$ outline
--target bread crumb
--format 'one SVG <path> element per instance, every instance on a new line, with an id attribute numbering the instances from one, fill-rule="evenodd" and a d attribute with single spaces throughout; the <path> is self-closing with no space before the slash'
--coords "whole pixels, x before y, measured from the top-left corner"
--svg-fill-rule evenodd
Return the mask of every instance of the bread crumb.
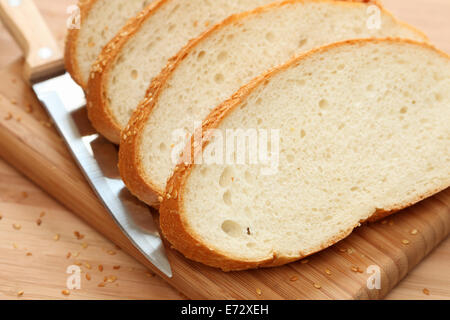
<path id="1" fill-rule="evenodd" d="M 85 267 L 90 270 L 92 269 L 92 267 L 89 263 L 85 262 Z"/>
<path id="2" fill-rule="evenodd" d="M 28 193 L 26 192 L 22 192 L 23 199 L 24 198 L 28 198 Z"/>
<path id="3" fill-rule="evenodd" d="M 71 252 L 68 252 L 66 256 L 66 257 L 68 260 L 71 256 Z"/>
<path id="4" fill-rule="evenodd" d="M 430 295 L 430 293 L 429 289 L 425 288 L 424 287 L 423 292 L 424 294 L 428 296 Z"/>
<path id="5" fill-rule="evenodd" d="M 42 218 L 46 215 L 46 211 L 45 213 L 44 211 L 40 213 L 40 217 Z"/>
<path id="6" fill-rule="evenodd" d="M 20 291 L 18 291 L 17 294 L 18 297 L 22 297 L 24 295 L 24 291 L 22 290 Z"/>
<path id="7" fill-rule="evenodd" d="M 83 249 L 87 249 L 88 248 L 88 244 L 84 242 L 83 244 L 82 242 L 82 247 Z"/>

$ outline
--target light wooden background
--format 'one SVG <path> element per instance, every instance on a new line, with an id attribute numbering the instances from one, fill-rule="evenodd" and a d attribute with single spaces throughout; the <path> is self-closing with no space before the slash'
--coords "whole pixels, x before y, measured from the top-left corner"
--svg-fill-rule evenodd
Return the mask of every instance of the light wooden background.
<path id="1" fill-rule="evenodd" d="M 63 207 L 0 159 L 0 299 L 175 299 L 183 299 L 181 295 L 156 276 L 149 273 L 137 262 L 118 249 L 94 230 Z M 393 290 L 387 299 L 450 299 L 450 239 L 447 239 L 403 281 Z M 415 25 L 429 35 L 433 42 L 446 51 L 450 53 L 450 0 L 384 0 L 385 6 L 402 19 Z M 74 0 L 35 0 L 49 22 L 57 37 L 62 43 L 65 31 L 58 24 L 62 19 L 57 19 Z M 21 56 L 20 51 L 2 26 L 0 26 L 0 69 Z M 80 264 L 83 271 L 82 290 L 72 290 L 69 297 L 63 294 L 67 277 L 66 268 L 74 264 Z M 85 237 L 79 240 L 73 232 L 78 232 Z M 100 282 L 104 284 L 105 276 L 108 280 L 105 286 L 99 286 Z M 14 81 L 14 79 L 2 79 L 2 81 Z M 103 271 L 99 270 L 99 265 L 103 266 Z M 19 292 L 24 294 L 18 297 Z"/>

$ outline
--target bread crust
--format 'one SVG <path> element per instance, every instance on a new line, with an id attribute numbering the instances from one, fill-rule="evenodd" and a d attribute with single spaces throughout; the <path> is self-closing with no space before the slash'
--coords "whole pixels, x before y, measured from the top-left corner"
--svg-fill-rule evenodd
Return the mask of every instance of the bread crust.
<path id="1" fill-rule="evenodd" d="M 323 245 L 305 253 L 300 252 L 297 257 L 286 257 L 272 251 L 272 256 L 256 261 L 247 261 L 225 254 L 218 249 L 209 247 L 202 242 L 201 238 L 189 225 L 185 220 L 185 214 L 183 210 L 183 198 L 186 182 L 193 169 L 194 165 L 189 163 L 178 165 L 173 175 L 168 182 L 165 196 L 160 208 L 160 223 L 163 234 L 173 247 L 190 259 L 214 267 L 220 268 L 225 271 L 233 271 L 264 267 L 274 267 L 301 259 L 329 247 L 350 235 L 352 231 L 362 223 L 377 221 L 448 188 L 448 185 L 443 185 L 422 195 L 418 195 L 411 201 L 394 205 L 392 207 L 376 209 L 368 219 L 357 224 L 338 235 Z M 278 73 L 298 64 L 309 56 L 341 46 L 362 46 L 368 43 L 380 43 L 384 42 L 405 43 L 429 48 L 450 59 L 449 55 L 427 44 L 404 39 L 389 39 L 364 39 L 344 41 L 313 50 L 293 59 L 285 65 L 278 67 L 255 79 L 243 87 L 228 100 L 215 109 L 202 124 L 203 140 L 202 150 L 194 147 L 194 137 L 191 138 L 191 143 L 186 147 L 186 151 L 190 150 L 191 154 L 203 152 L 208 143 L 205 132 L 218 127 L 223 120 L 236 108 L 241 105 L 251 92 Z"/>
<path id="2" fill-rule="evenodd" d="M 72 77 L 74 81 L 78 84 L 84 89 L 87 85 L 87 83 L 84 83 L 79 67 L 77 56 L 79 29 L 74 27 L 73 29 L 69 29 L 66 36 L 65 45 L 64 60 L 66 69 Z M 92 7 L 97 0 L 79 0 L 77 4 L 80 10 L 80 21 L 81 27 L 85 19 L 88 15 Z"/>
<path id="3" fill-rule="evenodd" d="M 358 5 L 354 1 L 312 0 L 289 0 L 284 2 L 272 3 L 255 9 L 250 11 L 233 15 L 213 27 L 188 43 L 177 55 L 170 59 L 167 65 L 157 77 L 152 82 L 149 87 L 145 98 L 140 104 L 132 116 L 129 123 L 123 131 L 120 144 L 119 159 L 119 169 L 123 180 L 130 191 L 141 200 L 154 207 L 158 207 L 158 204 L 153 201 L 164 196 L 165 191 L 158 188 L 146 174 L 142 166 L 139 155 L 143 129 L 150 116 L 159 98 L 161 92 L 170 78 L 173 72 L 191 51 L 195 49 L 196 45 L 215 32 L 225 26 L 251 15 L 255 15 L 271 9 L 275 7 L 279 7 L 295 3 L 300 3 L 313 1 L 318 2 L 328 2 L 343 5 Z M 101 133 L 108 135 L 115 141 L 120 129 L 117 124 L 114 125 L 108 120 L 113 118 L 101 114 L 109 114 L 106 99 L 102 100 L 103 94 L 99 94 L 101 88 L 97 87 L 89 96 L 94 97 L 88 107 L 91 120 L 95 121 L 94 126 L 98 129 L 102 129 Z M 99 81 L 105 81 L 106 76 L 100 72 L 93 78 L 92 82 L 93 86 L 102 86 Z M 377 6 L 384 12 L 400 24 L 400 22 L 375 1 L 369 1 Z M 108 66 L 112 62 L 111 57 L 118 52 L 114 50 L 106 55 L 107 62 L 104 63 Z M 115 129 L 114 137 L 111 134 Z M 425 35 L 424 40 L 428 40 Z"/>
<path id="4" fill-rule="evenodd" d="M 105 92 L 110 69 L 114 64 L 120 54 L 121 50 L 132 37 L 140 28 L 145 21 L 154 14 L 154 12 L 170 0 L 155 1 L 150 4 L 134 18 L 130 20 L 104 48 L 94 64 L 92 68 L 87 87 L 86 93 L 88 116 L 95 129 L 110 141 L 116 144 L 120 144 L 120 139 L 121 127 L 110 111 L 109 104 Z"/>

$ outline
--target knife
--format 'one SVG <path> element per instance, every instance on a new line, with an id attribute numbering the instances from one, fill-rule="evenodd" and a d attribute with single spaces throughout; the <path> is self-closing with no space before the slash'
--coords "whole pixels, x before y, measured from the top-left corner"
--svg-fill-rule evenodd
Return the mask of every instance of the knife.
<path id="1" fill-rule="evenodd" d="M 24 76 L 47 111 L 83 173 L 97 195 L 122 231 L 136 248 L 157 268 L 168 277 L 172 278 L 172 270 L 166 255 L 164 246 L 150 211 L 148 207 L 140 202 L 129 193 L 120 177 L 117 167 L 117 148 L 94 131 L 90 125 L 85 108 L 86 102 L 84 92 L 72 79 L 70 75 L 65 71 L 62 52 L 35 5 L 33 0 L 0 0 L 0 18 L 18 43 L 25 55 Z"/>

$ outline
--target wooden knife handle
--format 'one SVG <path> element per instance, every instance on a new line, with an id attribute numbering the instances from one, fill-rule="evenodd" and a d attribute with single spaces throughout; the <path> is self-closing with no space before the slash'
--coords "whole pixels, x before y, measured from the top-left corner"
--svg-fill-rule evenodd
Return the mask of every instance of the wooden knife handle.
<path id="1" fill-rule="evenodd" d="M 63 71 L 64 65 L 62 52 L 36 6 L 33 0 L 0 0 L 0 18 L 17 42 L 23 51 L 25 58 L 24 74 L 25 80 L 33 82 L 45 78 Z"/>

